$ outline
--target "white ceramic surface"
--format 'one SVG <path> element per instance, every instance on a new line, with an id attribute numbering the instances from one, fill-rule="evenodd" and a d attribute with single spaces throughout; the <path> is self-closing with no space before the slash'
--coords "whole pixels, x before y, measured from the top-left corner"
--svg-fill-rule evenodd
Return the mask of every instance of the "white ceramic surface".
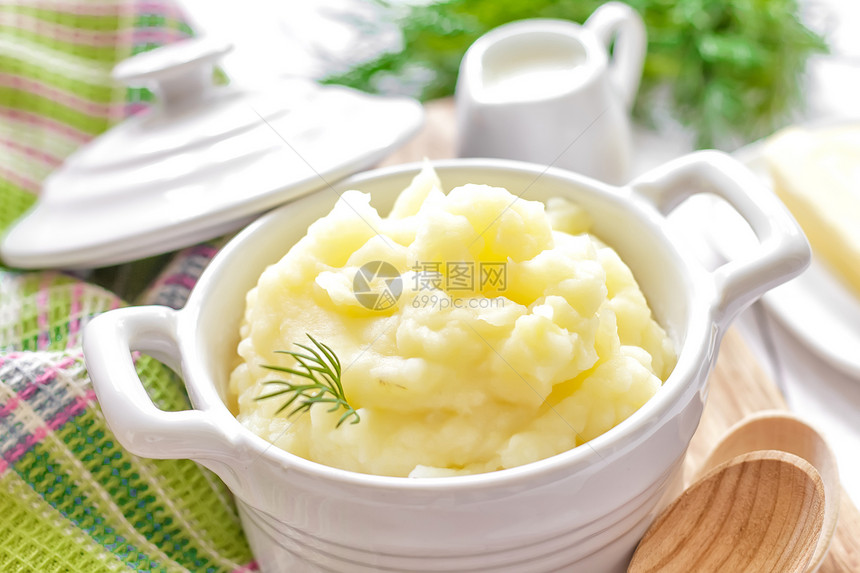
<path id="1" fill-rule="evenodd" d="M 826 263 L 813 257 L 812 263 L 799 277 L 771 291 L 762 297 L 763 304 L 785 327 L 817 355 L 845 373 L 860 379 L 860 299 L 850 291 L 844 283 L 830 271 Z M 755 241 L 755 236 L 741 218 L 728 206 L 715 200 L 704 200 L 699 210 L 700 217 L 709 222 L 706 236 L 710 244 L 723 258 L 732 258 L 748 249 Z M 772 190 L 772 182 L 763 153 L 763 142 L 758 142 L 734 152 L 734 156 L 745 164 Z M 821 127 L 833 126 L 829 122 Z"/>
<path id="2" fill-rule="evenodd" d="M 372 96 L 347 88 L 319 85 L 304 79 L 285 80 L 258 90 L 212 85 L 212 67 L 230 46 L 204 38 L 174 44 L 127 59 L 116 67 L 113 75 L 131 85 L 148 85 L 158 96 L 158 106 L 123 122 L 77 151 L 46 179 L 37 204 L 7 232 L 0 247 L 0 255 L 7 265 L 24 268 L 86 268 L 115 264 L 181 248 L 243 227 L 257 214 L 299 196 L 326 187 L 349 174 L 370 167 L 412 136 L 423 122 L 423 108 L 413 99 Z"/>
<path id="3" fill-rule="evenodd" d="M 497 157 L 528 161 L 565 168 L 614 184 L 626 183 L 631 165 L 631 130 L 629 112 L 638 89 L 646 48 L 645 26 L 637 12 L 625 4 L 610 2 L 599 7 L 583 26 L 564 20 L 538 19 L 518 21 L 498 27 L 478 39 L 469 49 L 462 60 L 456 91 L 457 115 L 459 131 L 458 152 L 461 157 Z M 607 56 L 607 46 L 615 40 L 613 57 Z"/>
<path id="4" fill-rule="evenodd" d="M 798 274 L 810 260 L 807 241 L 780 203 L 741 164 L 718 152 L 699 152 L 667 164 L 624 187 L 612 187 L 565 171 L 503 160 L 452 160 L 433 163 L 446 189 L 469 181 L 501 185 L 531 201 L 565 196 L 586 207 L 594 222 L 593 231 L 617 250 L 634 272 L 659 322 L 666 327 L 679 352 L 678 364 L 660 391 L 637 412 L 609 432 L 573 450 L 524 466 L 487 474 L 440 478 L 396 478 L 358 474 L 315 464 L 274 447 L 241 426 L 223 403 L 246 294 L 261 273 L 304 234 L 309 223 L 330 211 L 335 198 L 325 192 L 303 197 L 257 220 L 227 245 L 209 265 L 182 311 L 153 306 L 122 309 L 99 315 L 87 327 L 83 343 L 87 366 L 107 420 L 120 443 L 131 452 L 152 458 L 192 458 L 215 471 L 235 494 L 251 546 L 264 572 L 474 571 L 536 573 L 559 570 L 591 573 L 624 571 L 637 541 L 680 481 L 684 453 L 701 416 L 710 371 L 723 333 L 734 316 L 769 288 Z M 729 200 L 755 229 L 762 243 L 755 249 L 713 271 L 706 270 L 683 243 L 674 243 L 666 231 L 666 215 L 686 198 L 709 191 Z M 195 410 L 163 413 L 150 402 L 136 375 L 130 355 L 131 348 L 151 354 L 181 372 Z M 362 173 L 336 185 L 337 190 L 356 188 L 370 193 L 375 206 L 385 213 L 421 166 L 415 164 Z"/>

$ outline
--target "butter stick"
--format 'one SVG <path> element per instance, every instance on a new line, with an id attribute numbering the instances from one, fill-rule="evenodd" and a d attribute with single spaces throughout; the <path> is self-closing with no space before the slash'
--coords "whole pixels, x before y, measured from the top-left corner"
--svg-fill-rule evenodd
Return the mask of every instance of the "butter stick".
<path id="1" fill-rule="evenodd" d="M 860 298 L 860 124 L 855 125 L 811 130 L 791 127 L 773 136 L 765 146 L 765 155 L 776 193 L 792 213 L 808 237 L 815 256 L 822 261 Z"/>

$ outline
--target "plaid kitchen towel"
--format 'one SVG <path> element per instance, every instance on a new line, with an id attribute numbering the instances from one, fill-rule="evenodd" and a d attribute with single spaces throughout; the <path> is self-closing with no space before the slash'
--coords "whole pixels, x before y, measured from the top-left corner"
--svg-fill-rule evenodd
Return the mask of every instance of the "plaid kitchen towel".
<path id="1" fill-rule="evenodd" d="M 124 304 L 116 293 L 75 276 L 53 271 L 23 273 L 0 267 L 0 572 L 201 571 L 255 571 L 256 567 L 243 536 L 231 496 L 217 477 L 189 460 L 144 460 L 122 450 L 108 429 L 84 367 L 80 346 L 82 329 L 92 316 Z M 0 0 L 0 233 L 35 201 L 42 179 L 72 151 L 129 114 L 144 108 L 152 96 L 144 90 L 119 88 L 110 81 L 113 64 L 133 54 L 191 35 L 175 5 L 160 0 Z M 178 254 L 152 285 L 135 284 L 143 302 L 180 306 L 218 245 L 197 245 Z M 168 411 L 190 407 L 181 383 L 169 369 L 146 356 L 136 356 L 137 370 L 155 404 Z M 132 264 L 119 273 L 129 282 L 147 282 Z"/>

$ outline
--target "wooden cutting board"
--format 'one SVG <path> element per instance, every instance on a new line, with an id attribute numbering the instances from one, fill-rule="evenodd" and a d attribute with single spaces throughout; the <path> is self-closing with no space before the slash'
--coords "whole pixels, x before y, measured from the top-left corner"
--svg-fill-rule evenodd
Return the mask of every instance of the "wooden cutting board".
<path id="1" fill-rule="evenodd" d="M 686 476 L 692 475 L 713 446 L 730 426 L 753 412 L 769 409 L 783 409 L 787 407 L 780 393 L 759 366 L 738 332 L 730 328 L 723 341 L 715 368 L 711 375 L 709 397 L 701 422 L 690 446 L 685 464 Z M 456 125 L 453 102 L 449 100 L 440 100 L 426 105 L 426 122 L 420 133 L 406 145 L 384 161 L 382 165 L 391 165 L 424 159 L 439 159 L 455 157 Z M 823 573 L 860 573 L 860 515 L 847 494 L 843 493 L 837 530 L 829 553 L 819 571 Z"/>

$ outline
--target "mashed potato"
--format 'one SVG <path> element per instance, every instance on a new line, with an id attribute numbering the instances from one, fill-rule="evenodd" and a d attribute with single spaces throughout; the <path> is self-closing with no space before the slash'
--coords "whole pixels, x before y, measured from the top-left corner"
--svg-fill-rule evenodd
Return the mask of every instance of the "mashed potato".
<path id="1" fill-rule="evenodd" d="M 566 451 L 602 434 L 632 414 L 656 393 L 675 363 L 672 341 L 655 321 L 628 267 L 613 250 L 587 233 L 588 217 L 580 208 L 560 198 L 545 204 L 517 199 L 505 189 L 469 184 L 444 193 L 433 169 L 425 168 L 399 197 L 389 217 L 382 218 L 369 204 L 370 196 L 356 191 L 345 192 L 330 214 L 311 225 L 307 234 L 278 263 L 267 268 L 249 294 L 238 347 L 239 361 L 229 380 L 237 417 L 247 428 L 283 449 L 316 462 L 358 472 L 392 476 L 438 476 L 487 472 L 522 465 Z M 291 408 L 276 414 L 285 397 L 256 400 L 273 389 L 263 381 L 298 377 L 265 369 L 261 365 L 297 366 L 292 357 L 275 351 L 296 350 L 295 343 L 308 343 L 307 333 L 332 348 L 343 365 L 342 383 L 347 400 L 360 416 L 360 423 L 337 423 L 345 410 L 329 411 L 330 404 L 316 404 L 307 412 L 289 415 Z M 389 277 L 370 277 L 370 291 L 391 294 L 374 309 L 356 294 L 356 275 L 365 264 L 384 260 L 400 271 L 399 290 Z"/>

